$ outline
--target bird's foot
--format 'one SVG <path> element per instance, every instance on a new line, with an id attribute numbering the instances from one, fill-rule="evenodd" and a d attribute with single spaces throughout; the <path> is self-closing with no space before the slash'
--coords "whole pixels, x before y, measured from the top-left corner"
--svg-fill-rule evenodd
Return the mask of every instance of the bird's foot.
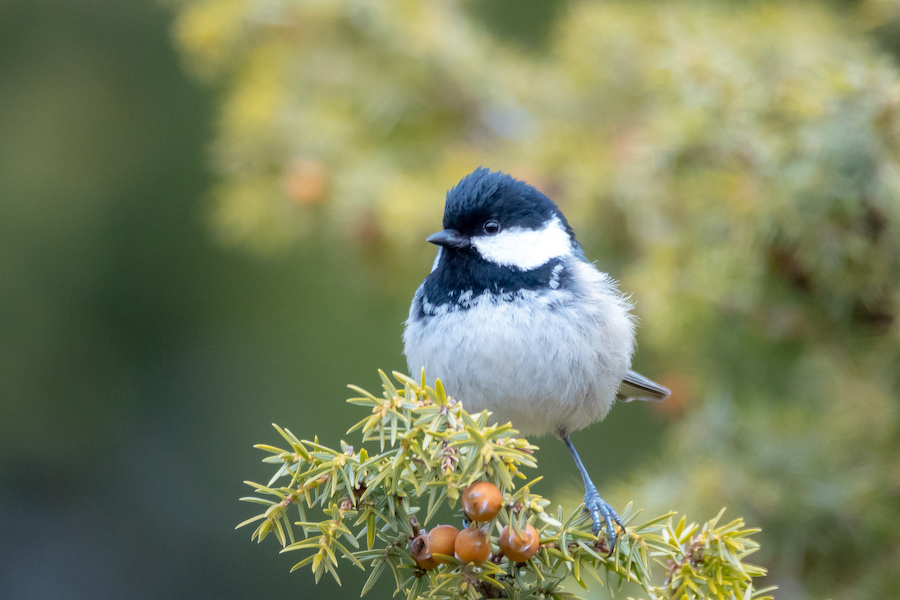
<path id="1" fill-rule="evenodd" d="M 603 525 L 606 525 L 608 536 L 609 556 L 612 556 L 616 544 L 617 536 L 613 523 L 617 524 L 624 533 L 625 529 L 618 515 L 610 505 L 601 498 L 595 487 L 591 485 L 586 490 L 584 498 L 584 510 L 590 514 L 592 518 L 593 524 L 592 530 L 594 535 L 598 536 Z"/>

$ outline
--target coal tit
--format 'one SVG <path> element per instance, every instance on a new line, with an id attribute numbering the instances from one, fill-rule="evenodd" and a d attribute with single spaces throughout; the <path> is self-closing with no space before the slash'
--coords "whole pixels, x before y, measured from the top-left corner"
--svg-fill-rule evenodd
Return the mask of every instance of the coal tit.
<path id="1" fill-rule="evenodd" d="M 533 187 L 506 174 L 480 168 L 465 177 L 447 193 L 442 230 L 426 239 L 440 247 L 431 272 L 415 293 L 403 337 L 409 371 L 441 379 L 448 393 L 471 410 L 489 409 L 499 423 L 509 421 L 525 435 L 556 434 L 567 444 L 585 483 L 585 510 L 592 514 L 594 535 L 606 524 L 612 553 L 616 538 L 613 521 L 622 526 L 617 514 L 599 495 L 568 435 L 604 418 L 616 400 L 663 400 L 670 394 L 667 389 L 629 369 L 635 342 L 635 325 L 629 301 L 619 292 L 613 279 L 588 262 L 568 222 L 554 202 Z"/>

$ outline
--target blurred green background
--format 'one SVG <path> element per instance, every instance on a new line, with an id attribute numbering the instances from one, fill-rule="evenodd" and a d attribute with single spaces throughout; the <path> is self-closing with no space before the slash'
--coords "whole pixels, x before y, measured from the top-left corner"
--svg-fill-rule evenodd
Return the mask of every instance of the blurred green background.
<path id="1" fill-rule="evenodd" d="M 501 169 L 536 185 L 562 205 L 592 258 L 622 281 L 642 321 L 636 367 L 676 392 L 659 410 L 636 404 L 619 406 L 605 422 L 575 435 L 600 487 L 617 507 L 630 500 L 654 513 L 673 508 L 703 522 L 723 507 L 763 529 L 759 556 L 781 598 L 890 598 L 900 584 L 900 328 L 896 323 L 900 286 L 900 5 L 895 0 L 819 3 L 735 2 L 412 2 L 225 0 L 133 1 L 14 0 L 0 4 L 0 598 L 135 598 L 356 597 L 361 583 L 350 575 L 341 590 L 330 579 L 313 588 L 309 572 L 287 573 L 295 558 L 249 543 L 250 530 L 232 530 L 254 510 L 236 501 L 250 490 L 240 482 L 267 473 L 251 444 L 277 441 L 272 421 L 335 446 L 358 413 L 344 403 L 346 383 L 378 388 L 377 368 L 404 370 L 400 338 L 409 300 L 435 255 L 422 239 L 439 226 L 445 190 L 478 165 Z M 562 443 L 539 439 L 543 494 L 571 507 L 579 501 L 579 480 Z"/>

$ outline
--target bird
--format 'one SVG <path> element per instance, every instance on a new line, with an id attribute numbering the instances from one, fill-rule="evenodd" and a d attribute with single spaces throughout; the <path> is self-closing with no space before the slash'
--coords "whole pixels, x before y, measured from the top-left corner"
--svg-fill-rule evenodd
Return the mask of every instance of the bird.
<path id="1" fill-rule="evenodd" d="M 472 411 L 490 410 L 499 424 L 509 422 L 525 436 L 557 435 L 567 446 L 585 485 L 584 510 L 590 514 L 595 537 L 606 526 L 610 556 L 617 542 L 613 521 L 624 531 L 619 515 L 599 494 L 569 435 L 605 418 L 615 401 L 665 400 L 671 391 L 630 369 L 635 343 L 635 321 L 630 300 L 619 291 L 615 280 L 589 262 L 570 225 L 557 205 L 538 189 L 503 172 L 478 167 L 447 192 L 441 230 L 426 239 L 439 247 L 431 271 L 415 292 L 403 333 L 404 352 L 411 373 L 425 372 L 429 377 L 440 379 L 447 393 Z"/>

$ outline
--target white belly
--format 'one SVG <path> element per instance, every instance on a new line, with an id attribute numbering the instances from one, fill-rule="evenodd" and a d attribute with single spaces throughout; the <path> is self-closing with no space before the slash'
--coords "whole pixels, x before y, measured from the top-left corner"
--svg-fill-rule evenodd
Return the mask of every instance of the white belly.
<path id="1" fill-rule="evenodd" d="M 488 408 L 497 422 L 509 421 L 524 434 L 535 435 L 575 431 L 605 417 L 614 400 L 616 392 L 629 366 L 633 344 L 633 325 L 627 313 L 627 305 L 617 293 L 594 295 L 588 309 L 575 310 L 574 293 L 566 289 L 540 292 L 519 292 L 521 299 L 510 302 L 486 293 L 472 299 L 467 310 L 451 310 L 449 305 L 439 308 L 434 316 L 416 320 L 411 316 L 404 334 L 405 350 L 411 374 L 416 376 L 423 366 L 430 381 L 441 378 L 449 394 L 462 402 L 471 413 Z"/>

